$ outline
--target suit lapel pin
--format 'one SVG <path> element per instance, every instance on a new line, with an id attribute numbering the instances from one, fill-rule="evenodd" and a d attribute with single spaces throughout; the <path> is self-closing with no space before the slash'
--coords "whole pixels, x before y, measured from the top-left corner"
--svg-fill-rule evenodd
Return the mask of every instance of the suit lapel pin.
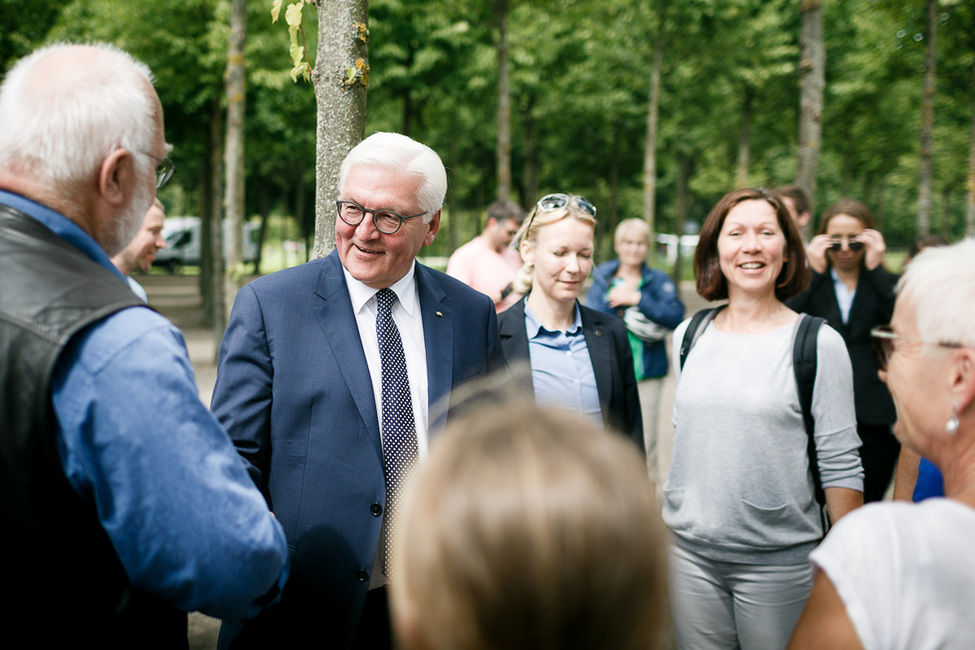
<path id="1" fill-rule="evenodd" d="M 441 311 L 437 311 L 435 312 L 438 317 L 443 317 L 443 315 Z"/>

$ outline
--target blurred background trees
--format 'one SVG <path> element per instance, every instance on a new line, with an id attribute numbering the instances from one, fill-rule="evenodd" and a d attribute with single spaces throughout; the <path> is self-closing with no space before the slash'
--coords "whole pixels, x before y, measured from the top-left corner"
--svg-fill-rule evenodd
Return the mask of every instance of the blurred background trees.
<path id="1" fill-rule="evenodd" d="M 736 186 L 790 184 L 799 178 L 800 71 L 804 0 L 441 0 L 435 1 L 369 0 L 368 83 L 364 131 L 403 131 L 438 150 L 447 165 L 450 183 L 443 231 L 427 254 L 443 257 L 480 230 L 485 206 L 503 193 L 529 208 L 541 194 L 563 190 L 584 195 L 599 206 L 601 253 L 609 254 L 612 227 L 622 218 L 646 216 L 648 201 L 656 232 L 695 231 L 717 198 Z M 905 247 L 918 230 L 921 197 L 926 191 L 927 229 L 957 239 L 975 227 L 975 0 L 821 0 L 825 70 L 819 159 L 814 176 L 816 213 L 840 197 L 855 196 L 874 208 L 891 247 Z M 15 59 L 48 40 L 106 40 L 131 51 L 154 69 L 178 174 L 161 195 L 171 214 L 211 216 L 221 210 L 230 0 L 100 0 L 48 1 L 0 0 L 0 74 Z M 316 217 L 316 97 L 311 83 L 291 80 L 287 28 L 270 20 L 271 0 L 247 1 L 245 213 L 249 219 L 276 217 L 278 235 L 313 249 Z M 929 5 L 937 31 L 931 127 L 929 188 L 923 189 L 922 123 Z M 303 34 L 313 65 L 319 38 L 341 38 L 319 28 L 316 12 L 305 9 Z M 656 125 L 655 142 L 648 146 L 648 124 Z"/>

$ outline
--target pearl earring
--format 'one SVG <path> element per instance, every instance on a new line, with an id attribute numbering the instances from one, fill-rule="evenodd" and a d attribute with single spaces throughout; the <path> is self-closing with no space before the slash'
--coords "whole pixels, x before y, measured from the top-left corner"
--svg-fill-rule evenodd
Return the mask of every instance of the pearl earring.
<path id="1" fill-rule="evenodd" d="M 953 405 L 952 409 L 952 413 L 945 426 L 945 433 L 950 436 L 952 436 L 957 433 L 960 424 L 958 419 L 956 407 Z"/>

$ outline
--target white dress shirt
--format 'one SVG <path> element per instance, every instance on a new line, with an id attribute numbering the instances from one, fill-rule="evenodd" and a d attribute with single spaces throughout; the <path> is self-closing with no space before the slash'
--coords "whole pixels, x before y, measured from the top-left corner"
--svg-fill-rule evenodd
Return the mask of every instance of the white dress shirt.
<path id="1" fill-rule="evenodd" d="M 848 323 L 851 308 L 856 292 L 856 288 L 850 289 L 839 277 L 836 271 L 830 267 L 830 272 L 833 282 L 834 290 L 841 313 L 841 319 L 844 324 Z"/>

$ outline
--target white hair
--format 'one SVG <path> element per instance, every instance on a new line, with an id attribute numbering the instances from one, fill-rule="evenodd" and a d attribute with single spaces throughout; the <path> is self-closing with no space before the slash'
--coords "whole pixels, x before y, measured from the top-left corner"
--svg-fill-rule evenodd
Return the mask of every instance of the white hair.
<path id="1" fill-rule="evenodd" d="M 925 249 L 910 262 L 897 284 L 898 300 L 908 300 L 915 310 L 919 337 L 925 340 L 948 342 L 975 347 L 975 240 L 967 239 L 953 245 L 942 247 L 930 247 Z"/>
<path id="2" fill-rule="evenodd" d="M 0 168 L 27 175 L 37 181 L 51 185 L 75 184 L 90 176 L 105 157 L 118 147 L 145 154 L 151 150 L 156 128 L 155 113 L 157 109 L 154 94 L 150 92 L 152 75 L 148 67 L 120 49 L 101 43 L 83 45 L 60 43 L 39 49 L 19 61 L 8 73 L 0 89 Z M 133 157 L 140 173 L 156 165 L 147 154 Z"/>
<path id="3" fill-rule="evenodd" d="M 428 223 L 436 212 L 442 208 L 447 188 L 447 178 L 445 168 L 438 154 L 429 147 L 402 134 L 386 132 L 377 132 L 364 139 L 351 150 L 343 162 L 340 170 L 338 187 L 340 195 L 344 190 L 347 174 L 352 167 L 363 166 L 381 169 L 418 178 L 421 182 L 416 195 L 416 199 L 420 207 L 425 211 L 424 222 Z"/>

